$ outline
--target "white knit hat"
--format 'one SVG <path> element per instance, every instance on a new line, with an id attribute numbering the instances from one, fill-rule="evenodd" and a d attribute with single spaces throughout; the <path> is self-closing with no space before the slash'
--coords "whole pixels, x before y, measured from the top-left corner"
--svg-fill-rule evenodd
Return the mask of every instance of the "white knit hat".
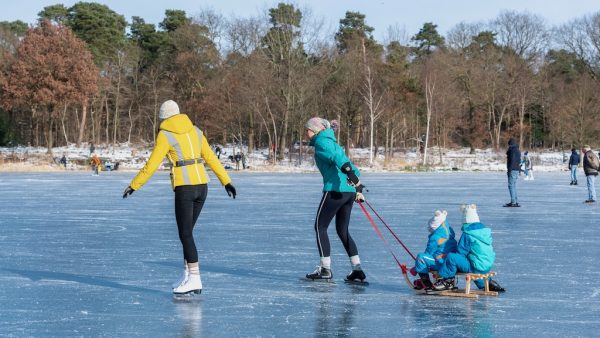
<path id="1" fill-rule="evenodd" d="M 159 113 L 159 118 L 160 120 L 164 120 L 180 113 L 179 108 L 176 102 L 172 100 L 168 100 L 163 103 L 160 108 Z"/>
<path id="2" fill-rule="evenodd" d="M 436 210 L 433 217 L 429 220 L 428 225 L 429 232 L 433 232 L 434 231 L 445 222 L 447 216 L 447 212 L 446 210 L 440 211 L 441 210 Z"/>
<path id="3" fill-rule="evenodd" d="M 479 216 L 478 216 L 475 204 L 470 204 L 468 205 L 463 205 L 461 206 L 461 210 L 463 214 L 463 223 L 475 223 L 480 222 Z"/>

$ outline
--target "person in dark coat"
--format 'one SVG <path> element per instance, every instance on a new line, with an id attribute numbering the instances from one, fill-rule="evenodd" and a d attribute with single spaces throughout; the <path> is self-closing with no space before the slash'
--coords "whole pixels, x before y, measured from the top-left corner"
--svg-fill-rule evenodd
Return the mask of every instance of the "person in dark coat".
<path id="1" fill-rule="evenodd" d="M 517 196 L 517 191 L 516 184 L 519 176 L 521 159 L 521 154 L 515 139 L 511 137 L 508 142 L 507 159 L 507 165 L 508 187 L 511 199 L 511 202 L 504 205 L 504 207 L 520 207 Z"/>
<path id="2" fill-rule="evenodd" d="M 596 203 L 595 179 L 600 169 L 600 162 L 598 158 L 589 145 L 585 145 L 583 149 L 583 167 L 585 175 L 586 175 L 588 192 L 588 200 L 585 201 L 585 203 Z"/>
<path id="3" fill-rule="evenodd" d="M 580 162 L 580 157 L 578 153 L 577 152 L 576 148 L 572 148 L 571 150 L 572 152 L 569 159 L 569 163 L 568 166 L 571 173 L 571 181 L 570 185 L 577 185 L 577 169 Z"/>
<path id="4" fill-rule="evenodd" d="M 67 159 L 65 154 L 63 154 L 59 162 L 60 164 L 64 166 L 65 170 L 67 167 Z"/>

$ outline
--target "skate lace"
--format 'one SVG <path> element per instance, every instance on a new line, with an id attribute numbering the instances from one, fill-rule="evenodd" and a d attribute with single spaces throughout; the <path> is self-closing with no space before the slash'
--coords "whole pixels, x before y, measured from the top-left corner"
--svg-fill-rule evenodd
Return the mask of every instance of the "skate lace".
<path id="1" fill-rule="evenodd" d="M 181 281 L 176 288 L 182 287 L 184 285 L 188 282 L 189 276 L 190 275 L 186 275 L 181 277 Z"/>
<path id="2" fill-rule="evenodd" d="M 321 266 L 317 266 L 315 270 L 314 272 L 313 270 L 313 274 L 321 275 Z"/>

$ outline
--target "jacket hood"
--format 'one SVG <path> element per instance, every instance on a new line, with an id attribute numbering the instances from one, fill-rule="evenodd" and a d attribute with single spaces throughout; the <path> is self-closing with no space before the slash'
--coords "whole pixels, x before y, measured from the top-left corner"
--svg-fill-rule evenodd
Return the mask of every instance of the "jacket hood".
<path id="1" fill-rule="evenodd" d="M 160 125 L 159 129 L 171 132 L 178 134 L 183 134 L 189 132 L 193 128 L 193 124 L 189 118 L 186 114 L 177 114 L 163 121 Z"/>
<path id="2" fill-rule="evenodd" d="M 515 146 L 517 144 L 515 138 L 510 138 L 508 142 L 508 145 L 511 146 Z"/>
<path id="3" fill-rule="evenodd" d="M 480 223 L 471 223 L 470 226 L 463 226 L 463 232 L 469 235 L 487 245 L 492 245 L 491 229 L 486 227 Z"/>
<path id="4" fill-rule="evenodd" d="M 313 147 L 317 139 L 330 139 L 336 142 L 335 135 L 333 129 L 325 129 L 317 134 L 311 139 L 309 144 Z"/>

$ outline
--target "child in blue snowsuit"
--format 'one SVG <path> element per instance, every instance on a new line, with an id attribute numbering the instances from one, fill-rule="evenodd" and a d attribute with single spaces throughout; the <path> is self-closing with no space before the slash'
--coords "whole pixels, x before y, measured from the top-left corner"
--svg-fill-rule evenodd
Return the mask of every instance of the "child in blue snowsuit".
<path id="1" fill-rule="evenodd" d="M 433 286 L 433 289 L 439 291 L 448 289 L 454 286 L 454 277 L 457 272 L 488 273 L 491 269 L 495 260 L 495 253 L 493 249 L 491 229 L 487 228 L 484 224 L 480 222 L 476 209 L 476 205 L 462 205 L 463 219 L 462 234 L 458 243 L 457 252 L 448 254 L 444 263 L 437 272 L 440 278 Z M 489 279 L 489 286 L 491 291 L 506 291 L 495 281 Z M 481 279 L 474 282 L 480 290 L 484 288 L 484 283 Z"/>
<path id="2" fill-rule="evenodd" d="M 419 273 L 420 279 L 415 282 L 415 288 L 419 289 L 426 288 L 431 288 L 432 284 L 429 278 L 429 270 L 437 271 L 441 268 L 448 254 L 452 252 L 456 252 L 457 244 L 455 237 L 455 233 L 451 226 L 446 221 L 447 211 L 442 211 L 436 210 L 433 217 L 429 220 L 428 227 L 429 233 L 427 246 L 424 252 L 418 254 L 415 261 L 414 273 Z"/>

